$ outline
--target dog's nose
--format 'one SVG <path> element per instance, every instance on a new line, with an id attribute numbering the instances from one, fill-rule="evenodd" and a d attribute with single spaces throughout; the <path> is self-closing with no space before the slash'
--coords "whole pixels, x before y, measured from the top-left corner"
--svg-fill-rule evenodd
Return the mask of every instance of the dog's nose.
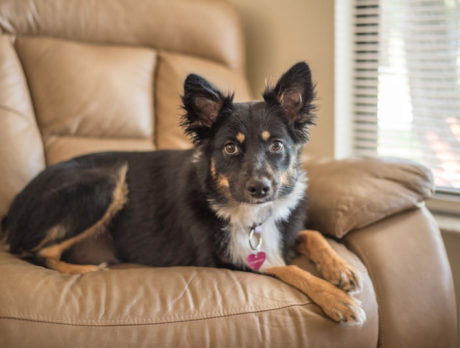
<path id="1" fill-rule="evenodd" d="M 270 181 L 266 178 L 262 178 L 256 179 L 253 178 L 248 181 L 246 185 L 246 188 L 250 195 L 254 198 L 264 198 L 270 193 L 271 187 Z"/>

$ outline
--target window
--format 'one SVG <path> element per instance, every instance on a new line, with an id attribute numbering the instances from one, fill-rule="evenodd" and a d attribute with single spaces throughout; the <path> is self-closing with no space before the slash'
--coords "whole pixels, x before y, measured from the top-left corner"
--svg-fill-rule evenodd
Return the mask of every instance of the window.
<path id="1" fill-rule="evenodd" d="M 350 67 L 348 82 L 352 87 L 347 96 L 352 98 L 349 108 L 353 122 L 349 134 L 351 140 L 351 152 L 355 154 L 403 157 L 417 161 L 431 168 L 438 192 L 460 193 L 460 2 L 455 0 L 354 0 L 347 9 L 341 0 L 336 2 L 337 27 L 335 40 L 349 40 L 348 48 L 350 52 L 348 63 Z M 337 59 L 345 52 L 343 43 L 338 42 Z M 349 33 L 344 32 L 343 18 L 348 15 Z M 339 88 L 336 93 L 347 92 Z M 340 107 L 343 103 L 338 102 L 335 107 Z"/>

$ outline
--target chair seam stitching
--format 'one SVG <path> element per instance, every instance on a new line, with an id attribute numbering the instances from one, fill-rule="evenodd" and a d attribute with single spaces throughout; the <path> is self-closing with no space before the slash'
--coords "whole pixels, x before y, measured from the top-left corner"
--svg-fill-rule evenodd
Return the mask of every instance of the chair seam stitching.
<path id="1" fill-rule="evenodd" d="M 60 322 L 51 320 L 47 320 L 27 318 L 16 317 L 10 316 L 0 316 L 0 320 L 16 320 L 27 321 L 51 324 L 62 325 L 74 326 L 95 327 L 107 327 L 130 326 L 136 326 L 159 325 L 189 322 L 223 318 L 230 317 L 252 314 L 257 314 L 266 312 L 275 311 L 292 308 L 299 307 L 304 307 L 316 304 L 309 302 L 305 303 L 294 304 L 278 307 L 273 308 L 248 311 L 244 312 L 213 315 L 201 318 L 186 319 L 172 320 L 168 320 L 161 322 L 157 322 L 135 323 L 137 322 L 130 323 L 126 323 L 110 324 L 106 323 L 92 324 L 86 324 L 72 323 Z"/>

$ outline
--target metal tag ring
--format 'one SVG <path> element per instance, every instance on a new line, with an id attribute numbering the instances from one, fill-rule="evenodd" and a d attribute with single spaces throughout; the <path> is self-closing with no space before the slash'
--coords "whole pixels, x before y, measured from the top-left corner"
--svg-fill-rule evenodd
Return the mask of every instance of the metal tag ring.
<path id="1" fill-rule="evenodd" d="M 263 239 L 261 235 L 257 233 L 256 235 L 255 230 L 255 228 L 251 228 L 249 234 L 248 238 L 249 244 L 252 250 L 256 251 L 257 250 L 261 247 L 263 240 Z M 254 243 L 254 236 L 257 236 L 257 243 Z M 256 244 L 255 246 L 253 245 Z"/>

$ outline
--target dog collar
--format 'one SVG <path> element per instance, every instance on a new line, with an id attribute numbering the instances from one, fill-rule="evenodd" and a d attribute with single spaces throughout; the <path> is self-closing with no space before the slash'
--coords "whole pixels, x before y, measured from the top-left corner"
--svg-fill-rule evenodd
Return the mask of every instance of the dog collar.
<path id="1" fill-rule="evenodd" d="M 247 263 L 250 268 L 255 271 L 258 271 L 263 264 L 266 258 L 265 252 L 259 250 L 262 245 L 263 241 L 262 232 L 262 225 L 268 220 L 271 215 L 271 211 L 269 211 L 266 216 L 262 221 L 251 226 L 248 235 L 248 242 L 250 247 L 253 252 L 247 258 Z"/>

